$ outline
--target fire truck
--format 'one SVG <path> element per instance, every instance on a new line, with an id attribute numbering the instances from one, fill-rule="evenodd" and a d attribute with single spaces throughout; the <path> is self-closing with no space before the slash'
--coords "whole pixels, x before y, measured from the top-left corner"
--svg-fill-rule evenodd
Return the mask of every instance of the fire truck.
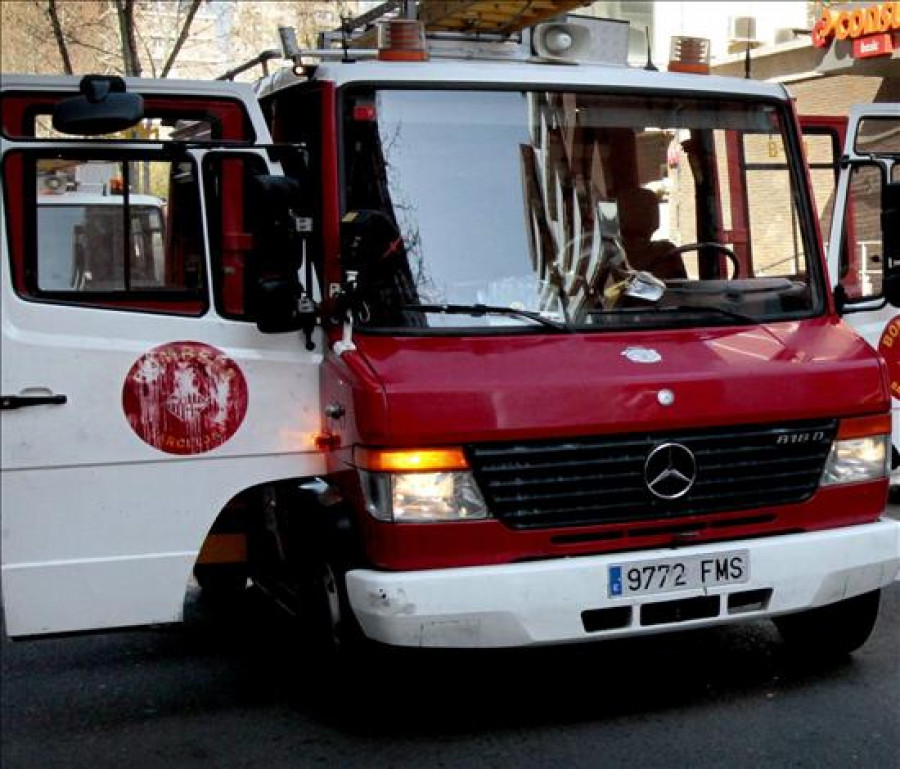
<path id="1" fill-rule="evenodd" d="M 893 412 L 891 500 L 900 499 L 900 420 L 897 416 L 900 402 L 900 351 L 894 341 L 900 332 L 900 317 L 891 304 L 866 298 L 880 295 L 884 246 L 879 218 L 882 174 L 889 180 L 900 157 L 900 105 L 893 103 L 857 105 L 848 116 L 800 116 L 815 200 L 817 204 L 828 256 L 829 270 L 835 286 L 840 283 L 847 299 L 854 300 L 846 309 L 846 320 L 885 358 L 890 374 Z"/>
<path id="2" fill-rule="evenodd" d="M 542 2 L 451 4 L 388 3 L 390 14 L 347 22 L 314 53 L 284 45 L 291 64 L 257 84 L 4 76 L 2 83 L 2 587 L 7 632 L 12 638 L 178 622 L 193 584 L 226 604 L 249 584 L 296 614 L 310 644 L 324 655 L 372 646 L 486 648 L 584 642 L 763 619 L 774 619 L 786 642 L 808 653 L 845 654 L 864 644 L 877 619 L 880 592 L 900 571 L 900 523 L 885 517 L 890 461 L 890 386 L 887 365 L 842 318 L 855 302 L 828 274 L 792 102 L 782 86 L 704 75 L 704 41 L 677 40 L 667 72 L 627 66 L 627 24 L 558 14 L 580 3 Z M 120 238 L 96 238 L 89 254 L 112 265 L 107 282 L 56 280 L 47 267 L 62 235 L 76 246 L 78 222 L 54 232 L 42 225 L 40 179 L 60 160 L 72 166 L 111 163 L 122 180 Z M 900 304 L 896 168 L 876 164 L 884 248 L 879 285 L 865 301 Z M 138 169 L 165 199 L 161 257 L 147 282 L 134 244 Z"/>

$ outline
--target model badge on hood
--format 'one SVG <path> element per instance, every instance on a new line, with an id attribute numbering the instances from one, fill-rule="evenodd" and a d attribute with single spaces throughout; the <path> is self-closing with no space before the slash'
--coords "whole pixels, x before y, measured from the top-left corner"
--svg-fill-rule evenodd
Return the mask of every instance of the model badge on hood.
<path id="1" fill-rule="evenodd" d="M 651 348 L 637 347 L 627 347 L 621 354 L 629 360 L 636 363 L 643 363 L 648 364 L 657 363 L 662 360 L 662 356 L 655 350 Z"/>

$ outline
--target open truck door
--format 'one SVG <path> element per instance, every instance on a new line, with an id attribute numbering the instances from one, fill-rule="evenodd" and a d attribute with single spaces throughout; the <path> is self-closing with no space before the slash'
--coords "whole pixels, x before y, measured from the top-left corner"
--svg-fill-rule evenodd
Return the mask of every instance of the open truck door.
<path id="1" fill-rule="evenodd" d="M 313 475 L 321 469 L 311 439 L 318 423 L 318 351 L 307 349 L 294 310 L 274 307 L 298 287 L 299 243 L 272 211 L 284 207 L 284 190 L 272 192 L 279 168 L 261 148 L 269 135 L 249 89 L 230 83 L 179 83 L 98 78 L 80 83 L 74 79 L 4 76 L 2 96 L 2 412 L 2 582 L 7 634 L 14 637 L 179 621 L 189 580 L 201 549 L 217 550 L 210 560 L 239 560 L 245 543 L 223 540 L 218 549 L 208 546 L 228 505 L 265 481 Z M 187 139 L 175 129 L 185 120 L 197 128 Z"/>
<path id="2" fill-rule="evenodd" d="M 847 321 L 881 354 L 888 364 L 893 406 L 893 493 L 898 493 L 900 456 L 900 316 L 898 309 L 897 278 L 900 265 L 900 121 L 900 103 L 885 103 L 853 106 L 845 126 L 832 126 L 833 135 L 844 134 L 843 153 L 834 163 L 836 184 L 832 191 L 822 194 L 827 184 L 816 184 L 817 163 L 822 157 L 809 157 L 827 249 L 829 270 L 837 302 Z M 810 134 L 804 125 L 809 150 Z M 829 129 L 817 126 L 819 133 Z"/>

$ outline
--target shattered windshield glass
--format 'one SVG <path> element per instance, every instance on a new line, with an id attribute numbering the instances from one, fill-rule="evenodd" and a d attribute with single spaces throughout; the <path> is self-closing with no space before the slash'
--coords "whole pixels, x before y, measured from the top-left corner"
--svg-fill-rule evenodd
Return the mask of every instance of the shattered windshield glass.
<path id="1" fill-rule="evenodd" d="M 377 90 L 356 88 L 345 98 L 344 167 L 347 189 L 341 257 L 344 268 L 355 276 L 355 320 L 363 328 L 465 329 L 498 327 L 536 331 L 759 322 L 798 317 L 821 311 L 822 287 L 812 256 L 816 248 L 810 213 L 797 184 L 779 107 L 758 102 L 548 91 Z"/>

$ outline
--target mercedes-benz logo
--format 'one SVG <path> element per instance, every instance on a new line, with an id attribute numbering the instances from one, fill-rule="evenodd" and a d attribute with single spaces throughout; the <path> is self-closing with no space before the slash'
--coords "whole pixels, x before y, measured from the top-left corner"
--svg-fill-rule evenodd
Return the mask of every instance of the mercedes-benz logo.
<path id="1" fill-rule="evenodd" d="M 680 498 L 689 492 L 696 479 L 697 469 L 695 457 L 687 447 L 677 443 L 666 443 L 654 448 L 647 457 L 644 470 L 645 483 L 652 494 L 659 498 L 669 500 Z"/>

